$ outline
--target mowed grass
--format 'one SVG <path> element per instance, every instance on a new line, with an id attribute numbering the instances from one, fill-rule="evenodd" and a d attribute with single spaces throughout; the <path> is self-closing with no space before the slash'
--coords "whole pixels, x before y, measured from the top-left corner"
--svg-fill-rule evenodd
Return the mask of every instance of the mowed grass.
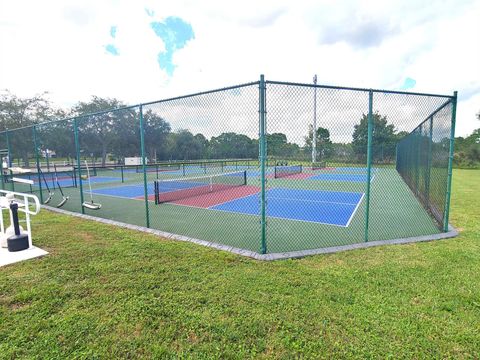
<path id="1" fill-rule="evenodd" d="M 164 240 L 158 237 L 43 211 L 34 220 L 34 242 L 51 253 L 46 257 L 0 268 L 0 358 L 295 358 L 372 358 L 480 358 L 480 170 L 456 170 L 454 176 L 451 221 L 462 232 L 458 238 L 434 242 L 382 247 L 276 262 L 260 262 L 191 244 Z"/>

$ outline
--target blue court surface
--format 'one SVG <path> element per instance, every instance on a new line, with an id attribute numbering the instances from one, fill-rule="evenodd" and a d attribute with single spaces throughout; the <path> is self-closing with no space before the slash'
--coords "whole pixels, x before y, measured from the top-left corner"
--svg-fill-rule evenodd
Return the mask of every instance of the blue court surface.
<path id="1" fill-rule="evenodd" d="M 121 182 L 121 178 L 111 177 L 94 176 L 90 178 L 92 184 L 98 183 L 115 182 Z M 70 178 L 59 178 L 58 181 L 61 187 L 70 187 L 74 186 L 74 179 Z M 54 188 L 58 186 L 56 180 L 50 178 L 46 180 L 48 186 Z M 86 185 L 89 181 L 86 179 L 82 179 L 82 184 Z M 43 189 L 45 187 L 45 183 L 42 178 L 41 184 Z M 33 186 L 38 187 L 38 179 Z M 77 180 L 77 187 L 78 185 L 78 178 Z"/>
<path id="2" fill-rule="evenodd" d="M 142 197 L 144 196 L 144 184 L 138 184 L 136 185 L 127 185 L 115 187 L 102 188 L 98 189 L 94 189 L 91 191 L 95 194 L 129 198 Z M 153 184 L 149 183 L 147 187 L 148 194 L 154 194 L 154 189 Z"/>
<path id="3" fill-rule="evenodd" d="M 61 187 L 70 187 L 75 186 L 75 184 L 74 179 L 70 178 L 59 178 L 58 181 Z M 45 179 L 49 187 L 54 188 L 56 188 L 58 185 L 56 180 L 52 180 L 51 178 L 46 178 L 48 179 Z M 38 182 L 38 181 L 39 180 L 31 178 L 34 182 L 33 186 L 35 187 L 39 187 Z M 42 189 L 46 189 L 45 182 L 42 178 L 41 183 Z"/>
<path id="4" fill-rule="evenodd" d="M 92 192 L 96 194 L 120 197 L 131 198 L 144 197 L 144 187 L 143 182 L 142 184 L 138 184 L 118 186 L 114 187 L 102 188 L 93 189 Z M 209 183 L 202 182 L 198 182 L 188 181 L 188 177 L 185 182 L 179 181 L 163 182 L 159 190 L 162 193 L 176 191 L 184 189 L 190 189 L 198 187 L 205 187 Z M 154 195 L 154 185 L 148 182 L 147 187 L 148 195 Z"/>
<path id="5" fill-rule="evenodd" d="M 346 171 L 355 173 L 358 172 L 363 173 L 367 173 L 368 169 L 367 167 L 335 167 L 335 170 L 340 171 Z M 372 167 L 371 170 L 373 172 L 377 171 L 379 169 L 377 168 Z"/>
<path id="6" fill-rule="evenodd" d="M 363 198 L 363 193 L 320 191 L 311 190 L 278 188 L 267 190 L 267 216 L 277 218 L 319 223 L 344 227 L 348 226 Z M 254 215 L 259 215 L 259 195 L 255 194 L 249 196 L 237 199 L 211 207 L 209 209 L 238 213 Z"/>
<path id="7" fill-rule="evenodd" d="M 331 173 L 322 173 L 310 177 L 307 179 L 312 180 L 333 181 L 356 182 L 367 182 L 367 178 L 368 178 L 366 174 L 353 174 Z M 373 173 L 370 180 L 373 181 L 374 176 Z"/>
<path id="8" fill-rule="evenodd" d="M 121 182 L 121 178 L 119 177 L 114 177 L 96 176 L 91 176 L 90 179 L 91 183 L 97 183 L 116 182 Z M 82 184 L 88 184 L 89 179 L 82 179 Z"/>

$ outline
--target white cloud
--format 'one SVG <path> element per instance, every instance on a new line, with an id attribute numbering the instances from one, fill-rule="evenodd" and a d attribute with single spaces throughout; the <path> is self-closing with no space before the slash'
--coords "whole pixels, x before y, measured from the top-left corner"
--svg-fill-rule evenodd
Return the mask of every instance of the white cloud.
<path id="1" fill-rule="evenodd" d="M 420 1 L 301 1 L 196 1 L 192 0 L 166 2 L 146 1 L 43 1 L 2 1 L 0 7 L 0 86 L 20 96 L 29 96 L 46 90 L 51 93 L 51 99 L 60 106 L 69 106 L 92 95 L 116 97 L 130 104 L 257 80 L 262 72 L 268 79 L 302 82 L 311 82 L 314 73 L 319 74 L 319 83 L 390 89 L 399 88 L 407 76 L 416 80 L 414 91 L 451 94 L 455 90 L 459 91 L 457 134 L 464 135 L 479 127 L 474 114 L 480 110 L 480 60 L 480 1 L 448 1 L 444 2 Z M 177 16 L 191 24 L 196 38 L 172 56 L 176 67 L 171 79 L 158 67 L 157 54 L 165 48 L 162 41 L 155 35 L 149 25 L 152 20 L 146 13 L 145 8 L 154 10 L 154 20 L 161 20 L 169 16 Z M 105 45 L 113 42 L 120 56 L 112 56 L 106 52 Z M 109 29 L 113 25 L 117 26 L 116 38 L 112 40 Z M 470 94 L 463 101 L 462 92 Z"/>

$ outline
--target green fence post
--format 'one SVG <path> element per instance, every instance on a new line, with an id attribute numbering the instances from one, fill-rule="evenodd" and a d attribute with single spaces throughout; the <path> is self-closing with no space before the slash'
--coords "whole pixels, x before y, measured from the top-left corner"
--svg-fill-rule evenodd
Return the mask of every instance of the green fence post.
<path id="1" fill-rule="evenodd" d="M 431 169 L 432 163 L 432 159 L 433 137 L 433 116 L 431 116 L 429 122 L 429 140 L 428 144 L 427 163 L 427 167 L 425 184 L 426 188 L 425 190 L 426 194 L 426 202 L 429 209 L 430 207 L 430 194 L 429 196 L 430 190 Z"/>
<path id="2" fill-rule="evenodd" d="M 47 168 L 47 172 L 50 172 L 49 154 L 49 150 L 47 149 L 45 149 L 46 164 Z"/>
<path id="3" fill-rule="evenodd" d="M 456 121 L 457 96 L 457 91 L 454 91 L 454 95 L 452 101 L 451 131 L 450 134 L 450 144 L 448 166 L 448 176 L 446 197 L 445 202 L 444 225 L 444 231 L 447 232 L 448 230 L 449 220 L 450 202 L 451 194 L 452 174 L 454 151 L 454 141 Z"/>
<path id="4" fill-rule="evenodd" d="M 148 228 L 150 227 L 149 210 L 148 197 L 148 193 L 146 165 L 145 150 L 144 131 L 143 108 L 140 104 L 139 113 L 140 139 L 141 145 L 142 167 L 143 171 L 144 193 L 145 202 L 146 222 L 146 227 Z"/>
<path id="5" fill-rule="evenodd" d="M 369 89 L 369 100 L 368 123 L 368 131 L 367 154 L 367 178 L 366 201 L 365 238 L 365 242 L 368 242 L 369 222 L 370 199 L 371 179 L 371 167 L 372 159 L 373 125 L 373 113 L 372 115 L 373 107 L 373 91 Z"/>
<path id="6" fill-rule="evenodd" d="M 43 205 L 43 193 L 42 188 L 41 175 L 40 173 L 41 169 L 39 160 L 38 147 L 37 136 L 36 127 L 35 124 L 32 128 L 33 137 L 34 145 L 34 149 L 37 172 L 37 176 L 40 194 L 40 201 Z"/>
<path id="7" fill-rule="evenodd" d="M 80 191 L 81 211 L 83 215 L 85 211 L 83 204 L 84 202 L 83 190 L 82 177 L 81 167 L 80 150 L 79 138 L 78 129 L 77 118 L 75 118 L 74 121 L 74 138 L 76 151 L 77 163 L 78 171 L 79 185 Z"/>
<path id="8" fill-rule="evenodd" d="M 1 189 L 4 190 L 5 190 L 5 181 L 4 177 L 3 160 L 3 152 L 2 152 L 0 160 L 0 171 L 1 185 Z"/>
<path id="9" fill-rule="evenodd" d="M 11 145 L 10 141 L 9 130 L 6 130 L 6 137 L 8 154 L 7 167 L 10 168 L 12 167 L 12 158 Z M 14 182 L 12 180 L 11 183 L 12 191 L 16 191 L 15 190 Z M 10 180 L 11 180 L 13 172 L 9 169 Z"/>
<path id="10" fill-rule="evenodd" d="M 420 184 L 419 177 L 420 169 L 419 167 L 421 147 L 420 145 L 421 143 L 421 134 L 415 133 L 415 135 L 414 139 L 416 138 L 415 146 L 414 150 L 415 160 L 414 162 L 415 166 L 415 193 L 418 197 L 419 191 L 419 182 Z"/>
<path id="11" fill-rule="evenodd" d="M 11 151 L 10 141 L 9 134 L 9 130 L 7 129 L 5 133 L 6 137 L 7 149 L 8 153 L 7 158 L 7 168 L 10 168 L 12 163 L 11 156 L 12 156 Z"/>
<path id="12" fill-rule="evenodd" d="M 259 156 L 261 179 L 261 192 L 260 201 L 261 223 L 261 254 L 267 254 L 266 235 L 266 171 L 266 135 L 265 137 L 266 125 L 265 95 L 266 90 L 264 77 L 263 73 L 260 77 L 259 90 Z"/>

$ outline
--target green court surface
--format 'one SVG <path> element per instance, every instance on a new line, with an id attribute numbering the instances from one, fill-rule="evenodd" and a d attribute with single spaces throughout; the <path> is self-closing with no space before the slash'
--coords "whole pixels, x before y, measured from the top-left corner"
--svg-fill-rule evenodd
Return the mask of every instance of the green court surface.
<path id="1" fill-rule="evenodd" d="M 151 228 L 189 237 L 257 252 L 261 250 L 260 202 L 257 214 L 245 214 L 179 205 L 168 203 L 157 205 L 152 201 L 147 201 Z M 385 240 L 441 233 L 432 218 L 422 206 L 394 168 L 384 167 L 375 169 L 371 187 L 368 241 Z M 365 241 L 366 201 L 363 197 L 355 210 L 348 226 L 344 227 L 311 222 L 268 217 L 266 239 L 267 253 L 296 251 L 359 243 Z M 144 198 L 137 199 L 94 194 L 94 201 L 103 204 L 100 210 L 85 210 L 85 214 L 146 227 L 146 207 Z M 326 192 L 348 192 L 364 194 L 366 190 L 366 183 L 350 181 L 329 181 L 287 177 L 278 179 L 268 178 L 267 189 L 302 189 Z M 120 171 L 103 170 L 97 172 L 97 177 L 92 177 L 92 189 L 121 188 L 127 185 L 138 185 L 143 187 L 143 173 L 124 172 L 122 184 Z M 81 212 L 81 205 L 79 187 L 63 188 L 63 192 L 70 198 L 63 209 L 75 212 Z M 249 168 L 248 186 L 261 186 L 257 168 Z M 337 174 L 356 174 L 362 172 L 361 168 L 355 169 L 345 167 L 334 169 Z M 178 177 L 179 173 L 164 171 L 158 176 L 165 179 Z M 60 192 L 56 189 L 50 205 L 54 206 L 61 201 Z M 87 202 L 90 198 L 87 181 L 83 180 L 84 197 Z M 156 173 L 147 173 L 149 187 L 157 177 Z M 16 191 L 29 191 L 25 186 L 16 184 Z M 332 171 L 313 171 L 311 175 L 326 174 Z M 93 179 L 103 177 L 109 181 L 99 183 Z M 195 170 L 186 177 L 200 175 Z M 208 169 L 208 173 L 213 173 L 219 169 Z M 48 196 L 47 191 L 43 190 L 44 199 Z M 309 171 L 305 170 L 303 175 L 308 176 Z M 269 200 L 267 195 L 267 214 Z"/>

